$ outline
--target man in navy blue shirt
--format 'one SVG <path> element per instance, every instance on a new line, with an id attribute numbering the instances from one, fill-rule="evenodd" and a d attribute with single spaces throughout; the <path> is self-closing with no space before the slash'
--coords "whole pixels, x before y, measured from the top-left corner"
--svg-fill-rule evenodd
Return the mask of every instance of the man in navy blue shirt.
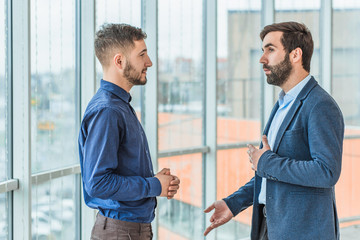
<path id="1" fill-rule="evenodd" d="M 92 231 L 91 239 L 152 239 L 151 223 L 155 216 L 156 196 L 161 196 L 169 199 L 173 198 L 179 187 L 180 179 L 170 174 L 170 169 L 165 168 L 155 175 L 154 174 L 146 136 L 133 108 L 130 104 L 131 98 L 129 91 L 135 85 L 146 85 L 146 78 L 147 68 L 152 66 L 144 40 L 147 35 L 140 29 L 124 24 L 104 24 L 96 34 L 95 43 L 95 53 L 103 68 L 103 77 L 100 88 L 89 103 L 84 115 L 79 135 L 79 152 L 85 203 L 90 207 L 99 210 L 95 224 Z"/>

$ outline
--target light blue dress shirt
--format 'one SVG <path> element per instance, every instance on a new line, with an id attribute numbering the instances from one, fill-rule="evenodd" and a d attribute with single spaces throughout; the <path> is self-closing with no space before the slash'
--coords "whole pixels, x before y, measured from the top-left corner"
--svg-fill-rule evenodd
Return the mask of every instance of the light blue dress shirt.
<path id="1" fill-rule="evenodd" d="M 270 148 L 272 150 L 275 142 L 278 131 L 283 121 L 294 102 L 294 101 L 303 88 L 308 82 L 311 78 L 310 73 L 307 77 L 300 82 L 287 93 L 282 90 L 279 94 L 279 107 L 271 123 L 267 137 Z M 260 204 L 266 204 L 266 178 L 262 178 L 261 190 L 258 199 Z"/>

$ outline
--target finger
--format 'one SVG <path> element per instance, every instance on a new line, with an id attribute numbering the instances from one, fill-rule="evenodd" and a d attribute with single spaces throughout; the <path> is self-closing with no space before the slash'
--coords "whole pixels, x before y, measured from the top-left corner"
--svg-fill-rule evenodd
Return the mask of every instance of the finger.
<path id="1" fill-rule="evenodd" d="M 170 169 L 168 168 L 163 168 L 159 173 L 163 174 L 167 174 L 168 171 L 170 175 Z"/>
<path id="2" fill-rule="evenodd" d="M 215 216 L 214 215 L 216 214 L 214 214 L 210 217 L 209 221 L 213 224 L 213 223 L 215 220 Z"/>
<path id="3" fill-rule="evenodd" d="M 170 191 L 172 192 L 168 192 L 167 197 L 172 197 L 170 198 L 174 197 L 177 192 L 178 191 Z"/>
<path id="4" fill-rule="evenodd" d="M 214 203 L 213 204 L 209 206 L 209 207 L 204 210 L 205 213 L 208 213 L 209 212 L 215 208 Z"/>
<path id="5" fill-rule="evenodd" d="M 262 138 L 263 147 L 266 148 L 270 148 L 269 143 L 268 145 L 268 140 L 266 135 L 263 135 Z"/>
<path id="6" fill-rule="evenodd" d="M 205 230 L 204 235 L 205 237 L 212 229 L 213 231 L 212 225 L 211 225 Z"/>
<path id="7" fill-rule="evenodd" d="M 179 185 L 171 185 L 170 187 L 169 185 L 168 191 L 175 191 L 179 189 Z"/>
<path id="8" fill-rule="evenodd" d="M 255 149 L 255 147 L 251 144 L 249 144 L 247 145 L 249 150 L 248 149 L 249 153 L 252 153 Z"/>
<path id="9" fill-rule="evenodd" d="M 168 196 L 171 195 L 175 195 L 177 192 L 177 190 L 168 190 Z"/>
<path id="10" fill-rule="evenodd" d="M 251 166 L 252 170 L 256 171 L 255 170 L 255 169 L 254 165 Z"/>
<path id="11" fill-rule="evenodd" d="M 174 178 L 170 183 L 170 185 L 179 185 L 180 183 L 180 179 L 175 176 L 173 176 Z"/>

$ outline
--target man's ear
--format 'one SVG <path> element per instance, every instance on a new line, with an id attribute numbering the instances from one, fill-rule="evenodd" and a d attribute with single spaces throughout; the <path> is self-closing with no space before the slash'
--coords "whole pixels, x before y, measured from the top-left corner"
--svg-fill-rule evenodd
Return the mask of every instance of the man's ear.
<path id="1" fill-rule="evenodd" d="M 113 58 L 113 64 L 119 69 L 123 70 L 123 69 L 125 66 L 125 57 L 121 54 L 116 54 Z"/>
<path id="2" fill-rule="evenodd" d="M 298 47 L 296 48 L 295 49 L 291 51 L 290 56 L 290 61 L 294 63 L 299 62 L 299 61 L 302 62 L 302 55 L 303 53 L 301 48 Z"/>

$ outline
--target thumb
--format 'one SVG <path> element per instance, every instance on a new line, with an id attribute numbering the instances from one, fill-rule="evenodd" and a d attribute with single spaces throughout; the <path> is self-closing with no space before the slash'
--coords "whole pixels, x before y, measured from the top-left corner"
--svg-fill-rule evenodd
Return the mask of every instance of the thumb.
<path id="1" fill-rule="evenodd" d="M 170 169 L 168 168 L 164 168 L 158 173 L 160 174 L 164 174 L 169 175 L 170 173 Z"/>
<path id="2" fill-rule="evenodd" d="M 204 210 L 205 213 L 207 213 L 214 209 L 215 207 L 214 202 L 213 204 L 209 206 L 209 207 Z"/>
<path id="3" fill-rule="evenodd" d="M 268 136 L 264 135 L 262 137 L 263 148 L 266 149 L 270 149 L 270 148 L 267 137 Z"/>

